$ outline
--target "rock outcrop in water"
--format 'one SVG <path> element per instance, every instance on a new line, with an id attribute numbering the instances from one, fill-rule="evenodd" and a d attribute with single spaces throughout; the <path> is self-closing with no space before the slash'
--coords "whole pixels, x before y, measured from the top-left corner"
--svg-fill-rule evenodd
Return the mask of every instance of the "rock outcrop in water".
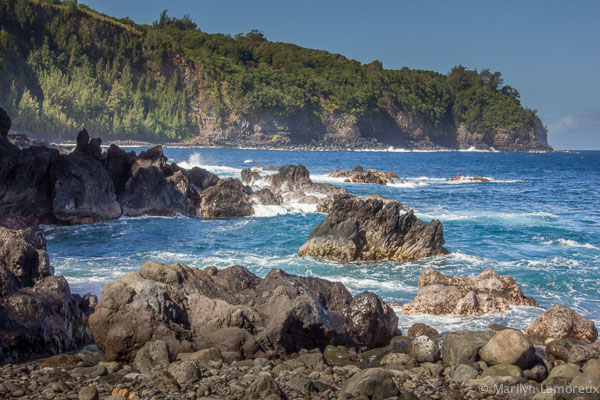
<path id="1" fill-rule="evenodd" d="M 302 165 L 289 165 L 279 168 L 277 174 L 267 175 L 262 175 L 259 170 L 252 168 L 243 170 L 241 174 L 243 183 L 250 186 L 253 190 L 262 191 L 269 190 L 273 196 L 268 195 L 264 193 L 259 197 L 254 198 L 263 205 L 269 205 L 262 202 L 263 197 L 268 201 L 275 199 L 281 198 L 280 203 L 293 203 L 314 205 L 319 212 L 327 209 L 334 196 L 343 194 L 347 194 L 347 190 L 329 184 L 317 183 L 312 182 L 308 169 Z"/>
<path id="2" fill-rule="evenodd" d="M 499 276 L 494 270 L 489 269 L 474 277 L 448 276 L 431 268 L 426 268 L 419 277 L 417 296 L 410 302 L 403 306 L 403 314 L 451 314 L 467 316 L 480 315 L 488 313 L 506 311 L 513 305 L 539 306 L 537 302 L 532 298 L 525 296 L 512 276 Z"/>
<path id="3" fill-rule="evenodd" d="M 340 178 L 344 178 L 348 182 L 386 185 L 395 181 L 393 180 L 399 178 L 397 174 L 393 172 L 382 172 L 372 169 L 364 170 L 362 166 L 357 166 L 350 170 L 338 169 L 329 173 L 329 177 Z"/>
<path id="4" fill-rule="evenodd" d="M 194 168 L 188 171 L 167 162 L 161 147 L 157 146 L 136 156 L 133 152 L 127 153 L 113 144 L 106 153 L 102 153 L 101 139 L 90 139 L 86 130 L 79 132 L 75 149 L 69 154 L 63 154 L 57 149 L 34 145 L 21 150 L 8 141 L 7 134 L 10 128 L 10 119 L 2 109 L 0 115 L 0 224 L 15 227 L 35 226 L 40 223 L 73 225 L 99 222 L 118 218 L 122 215 L 137 216 L 144 214 L 153 215 L 172 215 L 178 213 L 193 216 L 197 215 L 201 200 L 200 193 L 218 182 L 218 177 L 200 168 Z"/>
<path id="5" fill-rule="evenodd" d="M 237 179 L 230 178 L 218 181 L 216 185 L 210 187 L 201 193 L 201 212 L 203 217 L 208 218 L 215 218 L 238 217 L 250 216 L 254 214 L 251 198 L 252 191 L 249 187 L 245 186 Z"/>
<path id="6" fill-rule="evenodd" d="M 44 239 L 30 230 L 12 230 L 0 228 L 0 364 L 34 358 L 71 350 L 92 340 L 87 326 L 86 303 L 77 295 L 72 295 L 65 277 L 54 276 L 46 251 Z"/>
<path id="7" fill-rule="evenodd" d="M 555 305 L 547 310 L 535 320 L 532 324 L 528 326 L 525 332 L 530 336 L 538 338 L 543 342 L 547 339 L 562 339 L 567 338 L 579 340 L 589 343 L 597 342 L 598 336 L 598 331 L 593 322 L 579 314 L 569 307 L 562 305 Z"/>
<path id="8" fill-rule="evenodd" d="M 272 270 L 263 280 L 242 267 L 233 267 L 221 270 L 211 267 L 201 270 L 179 264 L 167 265 L 150 262 L 143 265 L 139 271 L 130 273 L 106 285 L 99 303 L 89 322 L 96 344 L 105 352 L 108 360 L 133 360 L 137 351 L 150 341 L 161 340 L 166 341 L 172 358 L 179 354 L 214 346 L 221 351 L 239 351 L 246 357 L 290 354 L 301 349 L 322 348 L 329 344 L 349 346 L 364 349 L 385 344 L 397 333 L 397 318 L 392 309 L 374 294 L 364 293 L 354 299 L 342 284 L 319 279 L 294 276 L 277 269 Z"/>
<path id="9" fill-rule="evenodd" d="M 436 219 L 427 224 L 417 219 L 412 210 L 400 215 L 406 209 L 398 201 L 375 198 L 363 199 L 348 195 L 335 197 L 325 220 L 314 228 L 305 244 L 304 243 L 297 254 L 302 257 L 307 256 L 343 261 L 411 260 L 436 255 L 447 254 L 443 247 L 444 241 L 442 224 Z"/>

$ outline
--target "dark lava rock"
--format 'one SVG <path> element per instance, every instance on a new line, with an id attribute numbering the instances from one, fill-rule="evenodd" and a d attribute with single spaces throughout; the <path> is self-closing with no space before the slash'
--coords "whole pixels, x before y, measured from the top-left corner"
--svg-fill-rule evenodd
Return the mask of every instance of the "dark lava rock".
<path id="1" fill-rule="evenodd" d="M 173 360 L 178 353 L 215 347 L 221 351 L 240 351 L 245 358 L 279 354 L 290 354 L 303 349 L 324 348 L 330 344 L 366 348 L 380 341 L 387 344 L 391 338 L 396 316 L 382 300 L 371 294 L 363 295 L 351 306 L 352 297 L 342 284 L 316 278 L 294 276 L 277 269 L 272 270 L 265 278 L 259 278 L 242 267 L 233 267 L 220 270 L 209 268 L 202 270 L 179 264 L 168 265 L 148 262 L 137 272 L 132 272 L 105 286 L 99 305 L 90 317 L 90 326 L 98 347 L 105 351 L 108 360 L 132 360 L 138 350 L 148 341 L 163 340 L 168 346 Z M 368 334 L 362 325 L 382 330 Z"/>
<path id="2" fill-rule="evenodd" d="M 306 242 L 299 250 L 299 256 L 309 256 L 342 261 L 371 260 L 412 260 L 428 256 L 446 254 L 447 252 L 443 247 L 444 241 L 442 224 L 436 219 L 427 224 L 417 219 L 412 210 L 402 215 L 404 207 L 396 201 L 386 201 L 376 198 L 362 199 L 347 195 L 336 196 L 326 220 L 315 227 Z"/>
<path id="3" fill-rule="evenodd" d="M 70 350 L 91 341 L 86 315 L 80 307 L 80 296 L 71 295 L 68 283 L 63 277 L 53 276 L 47 254 L 44 240 L 30 229 L 18 231 L 0 228 L 0 322 L 0 364 L 49 355 Z"/>

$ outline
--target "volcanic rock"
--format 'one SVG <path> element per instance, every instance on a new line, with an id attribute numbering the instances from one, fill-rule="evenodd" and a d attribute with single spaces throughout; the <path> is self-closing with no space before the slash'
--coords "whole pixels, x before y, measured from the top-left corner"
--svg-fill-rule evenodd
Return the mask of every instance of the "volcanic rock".
<path id="1" fill-rule="evenodd" d="M 510 305 L 517 305 L 538 306 L 537 302 L 533 299 L 525 296 L 512 276 L 500 276 L 493 270 L 489 269 L 474 277 L 447 276 L 431 268 L 426 268 L 419 277 L 418 294 L 412 301 L 403 306 L 403 314 L 419 314 L 423 313 L 440 315 L 444 314 L 471 315 L 480 315 L 491 312 L 496 312 L 508 310 Z"/>
<path id="2" fill-rule="evenodd" d="M 336 196 L 326 220 L 315 227 L 306 242 L 299 250 L 299 256 L 309 256 L 341 261 L 412 260 L 428 256 L 445 254 L 442 224 L 437 219 L 427 224 L 417 219 L 412 211 L 402 214 L 403 206 L 396 201 L 385 202 L 380 199 L 361 199 L 348 195 Z"/>

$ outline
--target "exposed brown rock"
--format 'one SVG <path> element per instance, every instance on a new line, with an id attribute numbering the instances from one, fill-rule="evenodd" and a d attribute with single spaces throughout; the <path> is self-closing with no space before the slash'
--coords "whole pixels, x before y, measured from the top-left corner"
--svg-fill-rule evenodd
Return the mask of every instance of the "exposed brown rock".
<path id="1" fill-rule="evenodd" d="M 419 288 L 417 296 L 410 302 L 403 306 L 403 314 L 435 314 L 480 315 L 492 312 L 498 312 L 508 310 L 510 305 L 517 305 L 538 306 L 537 302 L 533 299 L 525 296 L 512 276 L 500 276 L 494 271 L 490 269 L 486 270 L 476 277 L 455 277 L 447 276 L 431 268 L 426 268 L 419 278 Z"/>
<path id="2" fill-rule="evenodd" d="M 580 340 L 589 343 L 595 342 L 598 338 L 598 333 L 597 329 L 592 321 L 587 319 L 569 307 L 562 305 L 554 305 L 537 318 L 533 323 L 526 328 L 525 333 L 531 336 L 545 339 L 549 338 L 556 339 L 570 338 Z"/>

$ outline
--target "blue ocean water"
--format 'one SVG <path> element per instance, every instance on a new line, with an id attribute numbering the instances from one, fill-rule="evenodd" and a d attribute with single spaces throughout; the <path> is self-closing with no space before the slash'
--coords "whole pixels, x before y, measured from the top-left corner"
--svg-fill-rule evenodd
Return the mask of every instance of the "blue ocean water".
<path id="1" fill-rule="evenodd" d="M 353 294 L 366 290 L 373 291 L 388 301 L 408 302 L 416 295 L 418 275 L 426 267 L 431 266 L 447 274 L 475 275 L 487 268 L 513 275 L 526 294 L 535 298 L 545 308 L 557 303 L 569 305 L 598 324 L 600 319 L 600 152 L 510 153 L 473 152 L 337 152 L 165 148 L 165 155 L 186 168 L 201 166 L 223 177 L 239 177 L 240 171 L 253 165 L 272 165 L 303 164 L 310 170 L 313 181 L 335 183 L 358 195 L 373 193 L 398 200 L 415 210 L 418 217 L 426 221 L 439 217 L 443 224 L 448 256 L 428 258 L 417 262 L 343 263 L 297 258 L 296 253 L 314 227 L 326 217 L 322 214 L 297 211 L 276 215 L 257 209 L 261 216 L 222 220 L 210 220 L 182 217 L 151 217 L 129 218 L 93 225 L 69 227 L 44 227 L 51 259 L 57 273 L 66 276 L 74 292 L 100 294 L 104 285 L 129 271 L 136 270 L 146 261 L 179 262 L 198 267 L 242 265 L 263 277 L 274 267 L 295 274 L 320 277 L 343 282 Z M 415 316 L 400 316 L 399 326 L 406 327 L 415 322 L 425 322 L 441 330 L 482 327 L 494 322 L 524 329 L 542 310 L 529 307 L 514 307 L 511 311 L 478 318 Z M 400 181 L 392 186 L 350 184 L 327 177 L 327 173 L 337 168 L 352 169 L 355 165 L 398 173 Z M 492 182 L 449 182 L 444 179 L 460 172 L 464 176 L 482 176 L 491 178 Z"/>

